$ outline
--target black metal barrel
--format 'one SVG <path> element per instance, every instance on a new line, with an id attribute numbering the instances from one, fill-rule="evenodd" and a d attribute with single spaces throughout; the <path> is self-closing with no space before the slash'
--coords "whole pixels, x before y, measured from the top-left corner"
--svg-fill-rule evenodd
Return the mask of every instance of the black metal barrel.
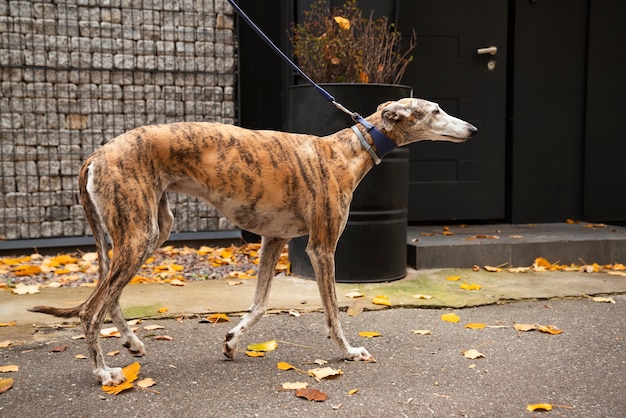
<path id="1" fill-rule="evenodd" d="M 336 254 L 336 281 L 341 282 L 358 283 L 392 281 L 402 278 L 406 275 L 407 252 L 406 248 L 409 163 L 409 150 L 397 149 L 390 153 L 366 175 L 355 192 L 345 230 L 338 243 Z M 338 110 L 311 87 L 303 85 L 290 87 L 289 92 L 289 131 L 321 135 L 327 135 L 354 124 L 350 117 Z M 323 84 L 322 87 L 335 97 L 336 101 L 366 117 L 375 112 L 378 105 L 387 101 L 412 96 L 412 88 L 405 86 L 369 84 Z M 290 240 L 289 253 L 292 273 L 299 276 L 313 278 L 314 272 L 305 251 L 308 240 L 307 236 Z"/>

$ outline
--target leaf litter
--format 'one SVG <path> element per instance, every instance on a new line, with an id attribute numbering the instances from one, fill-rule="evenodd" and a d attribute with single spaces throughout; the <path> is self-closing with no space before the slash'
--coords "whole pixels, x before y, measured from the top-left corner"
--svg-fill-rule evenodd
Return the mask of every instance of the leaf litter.
<path id="1" fill-rule="evenodd" d="M 238 246 L 224 247 L 212 247 L 204 246 L 197 249 L 185 246 L 181 247 L 168 246 L 157 249 L 141 268 L 135 277 L 131 280 L 131 284 L 154 283 L 169 283 L 173 285 L 182 286 L 185 282 L 220 279 L 234 279 L 238 281 L 256 278 L 256 270 L 259 260 L 260 244 L 252 243 Z M 20 257 L 0 257 L 0 289 L 9 288 L 20 294 L 28 294 L 37 293 L 41 287 L 66 287 L 93 286 L 98 277 L 98 255 L 94 252 L 77 252 L 50 256 L 45 256 L 37 253 Z M 286 246 L 275 269 L 278 274 L 288 272 L 289 264 Z"/>

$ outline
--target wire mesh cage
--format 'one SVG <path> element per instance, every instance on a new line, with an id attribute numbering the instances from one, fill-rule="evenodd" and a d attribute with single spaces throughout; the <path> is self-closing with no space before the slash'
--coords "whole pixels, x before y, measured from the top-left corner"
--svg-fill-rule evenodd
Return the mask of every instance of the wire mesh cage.
<path id="1" fill-rule="evenodd" d="M 0 1 L 0 237 L 7 240 L 28 238 L 81 236 L 90 233 L 78 199 L 78 171 L 84 158 L 107 141 L 127 130 L 144 125 L 184 121 L 235 122 L 235 91 L 236 71 L 234 17 L 226 0 L 113 0 L 103 1 L 81 0 L 58 0 L 54 2 Z M 231 225 L 212 208 L 192 198 L 171 193 L 169 198 L 175 217 L 174 232 L 231 229 Z"/>

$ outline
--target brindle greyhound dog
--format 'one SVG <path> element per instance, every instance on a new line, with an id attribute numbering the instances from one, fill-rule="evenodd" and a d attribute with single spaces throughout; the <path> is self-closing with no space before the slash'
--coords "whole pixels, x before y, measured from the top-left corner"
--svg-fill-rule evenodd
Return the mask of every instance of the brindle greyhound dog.
<path id="1" fill-rule="evenodd" d="M 61 317 L 80 316 L 95 377 L 104 385 L 118 384 L 125 380 L 120 368 L 106 366 L 99 340 L 100 329 L 107 311 L 120 332 L 123 345 L 135 356 L 145 355 L 144 345 L 134 334 L 124 320 L 119 303 L 120 293 L 144 262 L 169 236 L 173 220 L 166 196 L 167 190 L 184 193 L 207 201 L 238 226 L 263 236 L 256 292 L 249 314 L 236 326 L 227 333 L 223 343 L 223 354 L 231 360 L 242 335 L 262 317 L 279 255 L 290 238 L 309 234 L 307 251 L 314 269 L 330 334 L 349 360 L 375 361 L 366 349 L 352 347 L 344 336 L 339 319 L 334 283 L 335 275 L 334 255 L 337 243 L 346 223 L 354 190 L 374 164 L 373 158 L 365 149 L 356 132 L 348 128 L 326 137 L 270 131 L 255 131 L 224 124 L 185 122 L 136 128 L 115 138 L 89 156 L 82 166 L 79 178 L 81 199 L 97 245 L 100 279 L 92 295 L 79 306 L 66 309 L 38 306 L 31 310 Z M 399 146 L 422 140 L 462 142 L 474 135 L 478 130 L 470 124 L 447 114 L 435 103 L 412 98 L 382 104 L 367 120 Z M 361 135 L 371 144 L 371 136 L 362 126 L 357 125 Z M 108 256 L 107 236 L 112 245 L 112 258 Z"/>

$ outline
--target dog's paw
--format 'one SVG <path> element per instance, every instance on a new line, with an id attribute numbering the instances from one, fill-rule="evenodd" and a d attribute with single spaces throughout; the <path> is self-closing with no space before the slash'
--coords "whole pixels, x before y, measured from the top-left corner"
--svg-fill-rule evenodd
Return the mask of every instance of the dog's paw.
<path id="1" fill-rule="evenodd" d="M 113 368 L 105 367 L 101 369 L 94 369 L 93 373 L 98 381 L 103 385 L 110 386 L 118 385 L 126 380 L 124 376 L 121 368 Z"/>
<path id="2" fill-rule="evenodd" d="M 227 359 L 229 360 L 233 360 L 237 344 L 236 340 L 233 340 L 234 336 L 233 332 L 229 332 L 225 337 L 225 338 L 222 345 L 222 352 Z"/>
<path id="3" fill-rule="evenodd" d="M 145 345 L 140 341 L 136 338 L 134 339 L 123 343 L 123 346 L 128 349 L 129 352 L 135 357 L 142 357 L 146 354 Z"/>
<path id="4" fill-rule="evenodd" d="M 375 358 L 363 347 L 359 347 L 357 348 L 350 348 L 347 357 L 346 355 L 346 360 L 353 361 L 376 362 Z"/>

